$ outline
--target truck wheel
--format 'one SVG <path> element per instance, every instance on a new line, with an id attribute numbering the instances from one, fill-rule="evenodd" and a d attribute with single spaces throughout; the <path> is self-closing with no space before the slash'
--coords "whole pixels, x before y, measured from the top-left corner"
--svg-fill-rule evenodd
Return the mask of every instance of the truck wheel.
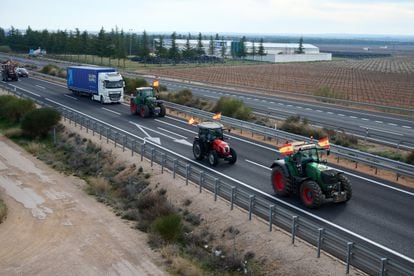
<path id="1" fill-rule="evenodd" d="M 216 151 L 215 150 L 211 150 L 208 155 L 208 160 L 210 165 L 212 166 L 216 166 L 218 163 L 218 156 Z"/>
<path id="2" fill-rule="evenodd" d="M 164 105 L 160 105 L 160 110 L 159 117 L 164 117 L 166 114 L 166 109 Z"/>
<path id="3" fill-rule="evenodd" d="M 272 186 L 276 194 L 280 196 L 290 196 L 292 192 L 292 183 L 290 177 L 286 175 L 282 167 L 278 166 L 275 166 L 272 171 L 271 176 L 271 178 Z"/>
<path id="4" fill-rule="evenodd" d="M 349 201 L 351 199 L 352 195 L 352 185 L 349 180 L 345 175 L 341 174 L 338 175 L 340 183 L 341 181 L 341 186 L 344 192 L 345 191 L 347 193 L 345 202 Z"/>
<path id="5" fill-rule="evenodd" d="M 319 186 L 316 182 L 312 180 L 308 180 L 308 181 L 303 182 L 300 188 L 300 197 L 302 201 L 303 204 L 308 208 L 317 208 L 321 205 L 322 201 L 322 192 Z"/>
<path id="6" fill-rule="evenodd" d="M 230 148 L 230 153 L 232 157 L 229 159 L 229 164 L 234 164 L 237 160 L 237 155 L 236 151 L 232 148 Z"/>
<path id="7" fill-rule="evenodd" d="M 143 118 L 145 118 L 149 116 L 149 110 L 148 106 L 144 105 L 142 105 L 140 109 L 140 116 Z"/>
<path id="8" fill-rule="evenodd" d="M 194 141 L 193 146 L 193 151 L 194 157 L 198 160 L 202 160 L 204 158 L 202 145 L 201 144 L 199 141 Z"/>

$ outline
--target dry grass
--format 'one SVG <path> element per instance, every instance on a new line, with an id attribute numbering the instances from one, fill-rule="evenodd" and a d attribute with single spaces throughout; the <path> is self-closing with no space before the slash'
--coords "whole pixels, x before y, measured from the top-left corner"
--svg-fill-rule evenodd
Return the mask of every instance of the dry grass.
<path id="1" fill-rule="evenodd" d="M 15 128 L 12 128 L 5 130 L 3 134 L 7 137 L 9 138 L 13 138 L 20 137 L 23 133 L 22 129 L 17 127 L 13 127 Z"/>
<path id="2" fill-rule="evenodd" d="M 26 144 L 25 147 L 26 150 L 33 155 L 37 156 L 41 151 L 43 147 L 40 143 L 32 142 L 30 142 Z"/>
<path id="3" fill-rule="evenodd" d="M 111 191 L 111 186 L 108 180 L 102 177 L 97 177 L 95 178 L 89 178 L 88 183 L 89 185 L 87 189 L 88 193 L 95 195 L 101 195 L 106 194 Z"/>
<path id="4" fill-rule="evenodd" d="M 177 275 L 201 275 L 205 274 L 204 271 L 195 264 L 188 259 L 181 257 L 179 253 L 180 249 L 174 245 L 168 245 L 160 249 L 161 256 L 165 259 L 169 266 L 169 270 L 172 274 Z"/>

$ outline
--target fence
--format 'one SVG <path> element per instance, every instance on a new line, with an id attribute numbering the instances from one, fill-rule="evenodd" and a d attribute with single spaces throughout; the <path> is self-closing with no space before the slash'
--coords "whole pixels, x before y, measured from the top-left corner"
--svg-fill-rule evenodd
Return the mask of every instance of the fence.
<path id="1" fill-rule="evenodd" d="M 298 208 L 266 194 L 246 186 L 224 180 L 218 175 L 211 171 L 205 171 L 189 163 L 184 159 L 172 152 L 123 130 L 63 107 L 58 108 L 65 120 L 89 131 L 94 135 L 99 135 L 100 139 L 112 140 L 115 147 L 120 146 L 125 152 L 126 148 L 131 151 L 131 155 L 138 155 L 141 160 L 148 159 L 152 166 L 156 163 L 160 164 L 162 173 L 166 169 L 171 170 L 173 179 L 179 175 L 184 177 L 187 185 L 192 182 L 198 185 L 200 193 L 205 189 L 212 192 L 216 201 L 218 196 L 230 201 L 230 210 L 236 205 L 247 210 L 249 220 L 255 215 L 267 221 L 271 232 L 274 225 L 291 233 L 291 241 L 293 245 L 297 237 L 303 239 L 316 247 L 315 257 L 319 257 L 322 250 L 335 256 L 345 262 L 345 272 L 348 273 L 350 265 L 372 275 L 414 275 L 414 260 L 395 252 L 339 226 L 310 214 L 299 215 L 299 213 L 305 213 Z M 18 95 L 31 98 L 30 96 L 14 91 Z M 35 99 L 38 104 L 46 105 L 39 100 Z"/>

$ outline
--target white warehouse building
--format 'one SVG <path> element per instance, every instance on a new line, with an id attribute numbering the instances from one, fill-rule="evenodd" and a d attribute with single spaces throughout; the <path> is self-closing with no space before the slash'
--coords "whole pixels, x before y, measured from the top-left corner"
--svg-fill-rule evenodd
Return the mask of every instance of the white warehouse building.
<path id="1" fill-rule="evenodd" d="M 244 59 L 271 62 L 291 62 L 314 61 L 326 61 L 332 60 L 332 53 L 320 53 L 319 48 L 311 44 L 303 44 L 303 54 L 297 54 L 299 47 L 299 43 L 263 43 L 264 52 L 267 54 L 263 56 L 255 55 L 247 55 Z M 222 47 L 224 43 L 226 52 L 225 57 L 231 57 L 231 49 L 236 44 L 240 42 L 230 40 L 214 40 L 214 56 L 221 56 Z M 177 47 L 181 50 L 185 49 L 187 41 L 186 39 L 177 39 L 176 42 Z M 251 53 L 253 48 L 253 42 L 249 41 L 245 41 L 245 46 L 248 53 Z M 207 54 L 211 40 L 202 40 L 203 48 Z M 190 48 L 196 48 L 198 44 L 198 40 L 189 40 Z M 167 49 L 171 47 L 171 39 L 164 39 L 164 45 Z M 260 43 L 255 42 L 254 45 L 257 53 Z M 155 41 L 159 41 L 159 39 L 155 39 Z"/>

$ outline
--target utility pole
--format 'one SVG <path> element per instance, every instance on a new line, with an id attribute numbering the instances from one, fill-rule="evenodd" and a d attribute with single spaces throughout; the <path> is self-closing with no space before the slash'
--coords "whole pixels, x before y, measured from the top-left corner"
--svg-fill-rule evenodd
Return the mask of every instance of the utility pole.
<path id="1" fill-rule="evenodd" d="M 129 56 L 131 56 L 132 42 L 132 33 L 133 29 L 129 29 L 130 38 L 129 49 Z"/>

